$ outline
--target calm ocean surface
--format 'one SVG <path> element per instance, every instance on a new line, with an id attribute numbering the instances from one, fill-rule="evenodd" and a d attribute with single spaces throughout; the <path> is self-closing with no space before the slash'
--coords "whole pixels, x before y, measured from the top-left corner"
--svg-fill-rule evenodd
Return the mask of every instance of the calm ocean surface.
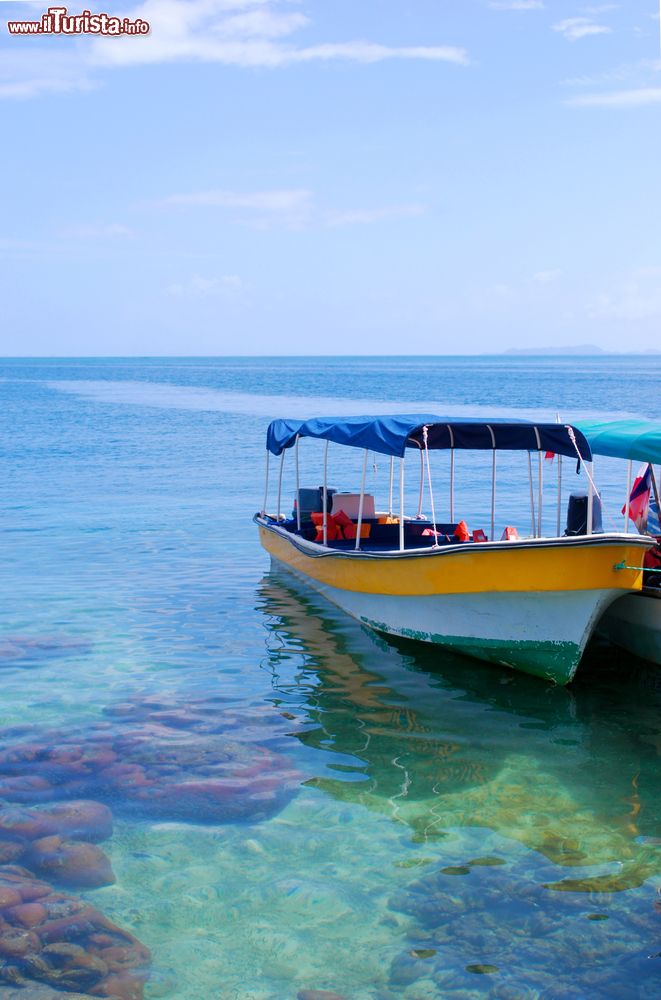
<path id="1" fill-rule="evenodd" d="M 544 417 L 641 415 L 661 419 L 661 358 L 496 358 L 7 360 L 1 362 L 0 529 L 4 586 L 0 614 L 0 815 L 72 798 L 103 801 L 114 813 L 114 834 L 101 845 L 115 872 L 115 884 L 62 890 L 88 902 L 151 949 L 152 965 L 143 995 L 181 1000 L 294 1000 L 301 990 L 328 990 L 349 1000 L 427 1000 L 490 997 L 506 1000 L 644 1000 L 661 997 L 661 673 L 595 643 L 569 690 L 435 650 L 384 641 L 287 578 L 270 573 L 250 518 L 263 502 L 264 432 L 272 417 L 398 410 Z M 472 527 L 487 527 L 490 482 L 487 464 L 458 456 L 459 510 Z M 529 529 L 527 465 L 503 458 L 498 523 Z M 594 465 L 606 502 L 604 526 L 620 525 L 625 472 L 605 460 Z M 336 455 L 330 485 L 357 488 L 361 457 Z M 302 486 L 321 483 L 321 448 L 302 443 Z M 549 530 L 556 524 L 554 470 L 543 510 Z M 435 456 L 440 498 L 444 496 L 444 456 Z M 286 510 L 292 509 L 292 468 L 285 475 Z M 566 464 L 565 489 L 573 487 L 574 469 Z M 408 503 L 418 501 L 412 476 Z"/>

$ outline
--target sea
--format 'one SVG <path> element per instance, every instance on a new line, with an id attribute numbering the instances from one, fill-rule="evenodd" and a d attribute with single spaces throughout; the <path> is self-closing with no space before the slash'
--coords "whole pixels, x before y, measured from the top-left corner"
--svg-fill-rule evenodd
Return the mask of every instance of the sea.
<path id="1" fill-rule="evenodd" d="M 65 898 L 79 900 L 149 949 L 151 961 L 117 985 L 118 996 L 191 1000 L 602 1000 L 650 1000 L 661 996 L 661 672 L 595 639 L 568 689 L 492 665 L 374 634 L 281 571 L 272 571 L 251 518 L 265 503 L 265 433 L 272 418 L 396 412 L 570 420 L 640 416 L 661 419 L 661 357 L 484 357 L 7 359 L 0 361 L 0 538 L 3 582 L 0 609 L 0 849 L 18 814 L 33 820 L 66 801 L 100 802 L 112 812 L 113 832 L 93 849 L 106 855 L 113 875 L 85 878 L 41 861 L 36 873 Z M 8 956 L 0 926 L 0 997 L 92 996 L 102 974 L 98 959 L 77 982 Z M 496 528 L 531 532 L 528 456 L 498 455 Z M 492 457 L 457 452 L 455 514 L 489 533 Z M 544 461 L 542 517 L 547 531 L 564 522 L 569 493 L 585 485 L 584 470 L 565 458 L 560 479 L 556 461 Z M 597 458 L 593 476 L 603 492 L 604 528 L 623 527 L 625 464 Z M 330 446 L 329 486 L 358 490 L 362 458 Z M 323 482 L 321 443 L 300 443 L 301 486 Z M 388 459 L 370 455 L 367 481 L 379 508 L 388 508 Z M 436 517 L 448 515 L 448 455 L 435 453 L 432 462 Z M 281 508 L 291 514 L 295 485 L 292 452 L 284 463 Z M 406 506 L 413 514 L 420 504 L 418 464 L 407 469 Z M 85 949 L 104 948 L 102 936 L 73 928 L 63 938 Z M 272 460 L 265 509 L 276 511 L 279 467 Z M 31 843 L 20 865 L 34 873 L 36 847 Z M 424 484 L 421 508 L 429 514 L 428 486 Z"/>

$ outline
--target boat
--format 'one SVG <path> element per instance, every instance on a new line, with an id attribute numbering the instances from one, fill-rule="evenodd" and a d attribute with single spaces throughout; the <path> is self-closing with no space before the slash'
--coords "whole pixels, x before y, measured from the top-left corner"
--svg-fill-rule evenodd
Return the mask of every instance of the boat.
<path id="1" fill-rule="evenodd" d="M 661 561 L 655 566 L 649 557 L 641 592 L 623 596 L 607 608 L 598 630 L 614 644 L 645 660 L 661 666 L 661 569 Z M 593 454 L 623 459 L 627 462 L 627 484 L 623 511 L 625 533 L 629 531 L 630 523 L 629 503 L 634 461 L 644 463 L 652 467 L 651 479 L 658 513 L 659 503 L 657 482 L 653 473 L 653 463 L 661 464 L 661 423 L 637 419 L 613 421 L 582 421 L 577 424 L 588 441 Z M 661 535 L 651 534 L 657 544 L 661 543 Z"/>
<path id="2" fill-rule="evenodd" d="M 641 535 L 601 532 L 600 503 L 590 472 L 592 453 L 583 433 L 570 425 L 508 420 L 455 419 L 426 414 L 274 420 L 268 427 L 266 442 L 266 483 L 262 508 L 254 517 L 262 545 L 276 568 L 284 566 L 354 618 L 378 632 L 438 645 L 565 685 L 573 679 L 587 641 L 607 607 L 620 596 L 642 589 L 642 559 L 652 540 Z M 497 454 L 503 451 L 518 452 L 527 457 L 532 529 L 529 537 L 520 537 L 513 525 L 506 528 L 501 538 L 495 539 L 497 471 Z M 491 461 L 489 530 L 469 531 L 464 520 L 455 516 L 455 453 L 459 451 L 490 452 Z M 560 488 L 564 455 L 584 469 L 590 485 L 586 493 L 569 496 L 566 534 L 560 535 L 562 489 L 558 489 L 556 535 L 544 536 L 542 515 L 544 455 L 556 455 Z M 342 493 L 328 487 L 329 445 L 362 451 L 362 479 L 359 493 Z M 323 484 L 318 488 L 300 488 L 299 442 L 306 437 L 323 441 Z M 429 454 L 440 450 L 450 454 L 448 522 L 438 521 Z M 369 453 L 389 458 L 388 506 L 378 511 L 374 495 L 365 491 Z M 282 513 L 283 471 L 286 454 L 293 449 L 295 457 L 295 505 L 291 517 Z M 419 477 L 418 512 L 406 514 L 405 472 L 406 457 L 414 455 Z M 280 457 L 276 508 L 268 513 L 270 458 Z M 431 518 L 422 514 L 423 490 L 429 499 Z M 536 518 L 533 480 L 537 479 L 537 514 Z M 533 475 L 533 455 L 539 471 Z"/>

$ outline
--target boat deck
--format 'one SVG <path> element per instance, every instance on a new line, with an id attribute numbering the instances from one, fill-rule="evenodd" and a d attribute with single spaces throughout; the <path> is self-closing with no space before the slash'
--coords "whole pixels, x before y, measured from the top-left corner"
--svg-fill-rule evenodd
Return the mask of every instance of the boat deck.
<path id="1" fill-rule="evenodd" d="M 455 536 L 458 523 L 436 523 L 435 528 L 437 535 L 433 534 L 434 525 L 430 520 L 424 519 L 405 521 L 404 532 L 404 550 L 411 550 L 432 547 L 436 541 L 439 546 L 451 546 L 457 544 L 466 544 L 466 540 Z M 359 548 L 366 552 L 388 552 L 400 550 L 399 523 L 384 523 L 378 518 L 365 518 L 362 523 L 362 535 Z M 311 522 L 303 522 L 299 531 L 295 519 L 279 522 L 279 526 L 295 536 L 310 541 L 321 541 L 317 527 Z M 340 551 L 347 551 L 355 549 L 356 545 L 355 535 L 357 526 L 355 520 L 352 525 L 353 530 L 347 537 L 340 539 L 328 539 L 326 547 Z"/>

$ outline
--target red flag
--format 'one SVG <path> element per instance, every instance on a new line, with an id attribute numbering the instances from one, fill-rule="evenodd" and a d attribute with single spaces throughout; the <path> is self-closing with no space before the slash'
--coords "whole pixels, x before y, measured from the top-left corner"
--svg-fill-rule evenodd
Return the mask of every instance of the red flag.
<path id="1" fill-rule="evenodd" d="M 646 527 L 652 482 L 651 477 L 651 465 L 641 467 L 635 480 L 629 499 L 629 517 L 634 523 L 639 532 L 643 532 Z M 626 503 L 622 510 L 623 515 L 626 510 Z"/>

